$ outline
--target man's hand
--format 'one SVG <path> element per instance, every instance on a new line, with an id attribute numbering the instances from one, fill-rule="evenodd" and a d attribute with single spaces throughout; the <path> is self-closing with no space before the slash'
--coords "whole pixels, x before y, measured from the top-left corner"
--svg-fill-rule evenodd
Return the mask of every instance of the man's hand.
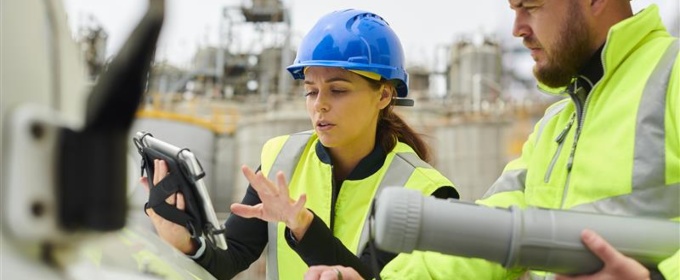
<path id="1" fill-rule="evenodd" d="M 561 275 L 557 275 L 556 280 L 584 280 L 607 279 L 650 279 L 650 272 L 644 266 L 633 259 L 625 256 L 619 252 L 600 236 L 593 231 L 586 229 L 581 233 L 582 241 L 590 250 L 604 262 L 603 268 L 599 271 L 590 275 L 584 275 L 572 277 Z"/>

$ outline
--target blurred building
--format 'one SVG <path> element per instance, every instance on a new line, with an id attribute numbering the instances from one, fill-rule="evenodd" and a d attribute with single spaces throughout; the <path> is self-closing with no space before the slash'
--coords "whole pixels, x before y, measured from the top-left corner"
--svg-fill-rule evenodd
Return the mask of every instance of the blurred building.
<path id="1" fill-rule="evenodd" d="M 502 72 L 501 49 L 499 44 L 490 37 L 481 35 L 471 38 L 463 38 L 450 47 L 450 53 L 447 70 L 447 82 L 448 94 L 454 103 L 460 104 L 465 108 L 469 108 L 473 111 L 480 111 L 483 102 L 491 103 L 497 101 L 501 92 L 501 76 Z"/>

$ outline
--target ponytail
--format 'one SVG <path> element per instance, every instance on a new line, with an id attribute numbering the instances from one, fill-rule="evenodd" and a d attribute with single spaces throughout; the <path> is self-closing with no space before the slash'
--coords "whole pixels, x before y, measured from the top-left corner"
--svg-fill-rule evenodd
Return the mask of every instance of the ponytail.
<path id="1" fill-rule="evenodd" d="M 393 105 L 390 105 L 381 112 L 377 130 L 376 141 L 388 152 L 392 151 L 396 145 L 398 140 L 410 146 L 423 161 L 430 163 L 431 156 L 429 147 L 419 134 L 414 131 L 400 116 L 393 112 Z"/>
<path id="2" fill-rule="evenodd" d="M 421 134 L 417 133 L 398 115 L 393 110 L 394 104 L 390 104 L 380 112 L 377 126 L 376 141 L 385 149 L 386 154 L 394 149 L 398 141 L 406 144 L 411 147 L 422 160 L 431 164 L 431 156 L 430 149 L 426 142 L 422 139 Z M 392 96 L 396 96 L 396 87 L 393 81 L 382 80 L 378 81 L 359 75 L 368 82 L 374 90 L 379 90 L 382 86 L 391 91 Z"/>

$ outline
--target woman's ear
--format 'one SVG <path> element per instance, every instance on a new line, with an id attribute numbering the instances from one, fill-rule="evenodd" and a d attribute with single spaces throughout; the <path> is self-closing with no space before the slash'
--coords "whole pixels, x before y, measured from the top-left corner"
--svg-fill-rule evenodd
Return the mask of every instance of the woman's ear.
<path id="1" fill-rule="evenodd" d="M 394 88 L 392 87 L 383 85 L 381 88 L 380 92 L 381 96 L 379 103 L 379 108 L 382 109 L 386 108 L 392 101 L 393 91 L 394 93 Z"/>

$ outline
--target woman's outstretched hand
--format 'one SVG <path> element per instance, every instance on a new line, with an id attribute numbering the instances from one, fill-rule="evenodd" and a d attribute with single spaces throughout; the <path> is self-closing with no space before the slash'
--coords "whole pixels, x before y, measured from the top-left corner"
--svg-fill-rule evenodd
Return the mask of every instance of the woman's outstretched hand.
<path id="1" fill-rule="evenodd" d="M 297 240 L 301 240 L 309 226 L 313 218 L 313 214 L 304 207 L 306 200 L 306 195 L 302 194 L 297 201 L 290 198 L 290 196 L 285 176 L 281 171 L 276 174 L 277 184 L 271 181 L 260 172 L 256 172 L 243 164 L 242 169 L 243 173 L 260 197 L 261 203 L 253 206 L 236 203 L 231 205 L 231 212 L 245 218 L 256 218 L 270 222 L 283 222 L 293 233 Z"/>
<path id="2" fill-rule="evenodd" d="M 357 271 L 350 267 L 346 267 L 337 265 L 334 266 L 319 265 L 310 267 L 304 276 L 304 280 L 364 280 Z"/>
<path id="3" fill-rule="evenodd" d="M 159 236 L 174 247 L 186 254 L 191 255 L 195 254 L 196 250 L 198 249 L 191 240 L 191 235 L 185 227 L 174 223 L 165 219 L 153 211 L 152 207 L 145 210 L 147 215 L 149 216 Z M 154 175 L 153 182 L 155 187 L 168 173 L 167 164 L 162 160 L 154 160 Z M 182 192 L 177 192 L 174 194 L 169 196 L 165 201 L 167 203 L 174 206 L 181 211 L 185 211 L 185 201 Z M 150 191 L 147 177 L 141 177 L 140 181 L 147 191 Z"/>

